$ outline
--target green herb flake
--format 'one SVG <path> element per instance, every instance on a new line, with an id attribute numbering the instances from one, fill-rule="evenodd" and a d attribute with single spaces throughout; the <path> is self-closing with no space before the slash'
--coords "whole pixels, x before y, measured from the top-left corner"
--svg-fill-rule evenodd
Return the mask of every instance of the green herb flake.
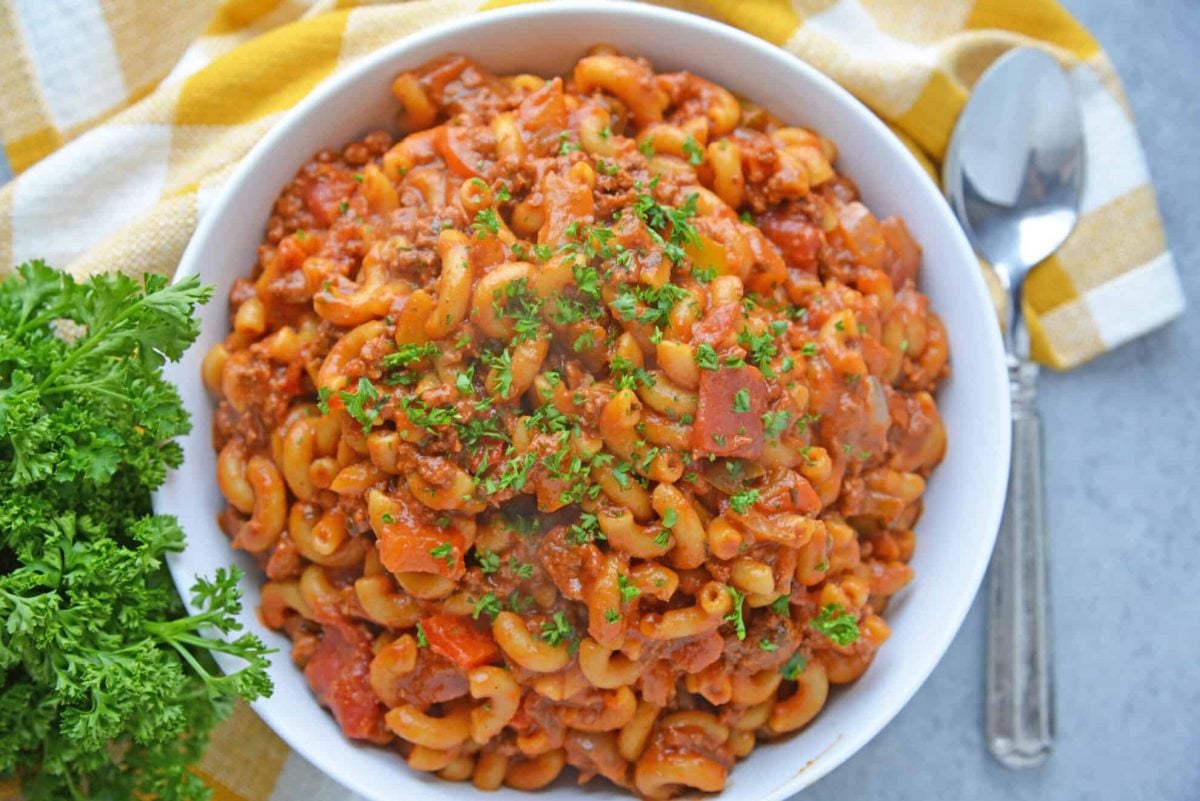
<path id="1" fill-rule="evenodd" d="M 822 607 L 817 617 L 811 621 L 811 626 L 839 646 L 847 646 L 857 641 L 860 634 L 857 619 L 839 604 L 828 604 Z"/>
<path id="2" fill-rule="evenodd" d="M 473 601 L 473 606 L 471 614 L 473 619 L 479 619 L 482 614 L 487 614 L 489 618 L 493 618 L 503 610 L 503 606 L 500 601 L 494 593 L 488 592 L 478 599 Z"/>
<path id="3" fill-rule="evenodd" d="M 543 624 L 540 634 L 542 640 L 553 646 L 557 646 L 564 643 L 569 643 L 577 639 L 576 631 L 572 624 L 566 619 L 565 613 L 558 611 L 553 613 L 552 620 Z"/>
<path id="4" fill-rule="evenodd" d="M 494 573 L 500 569 L 501 563 L 499 555 L 490 551 L 477 549 L 475 553 L 478 564 L 482 573 L 487 574 Z"/>
<path id="5" fill-rule="evenodd" d="M 484 239 L 488 234 L 495 235 L 499 233 L 501 222 L 494 208 L 486 208 L 480 210 L 476 213 L 472 227 L 474 234 L 477 239 Z"/>
<path id="6" fill-rule="evenodd" d="M 435 558 L 440 559 L 444 559 L 448 568 L 453 568 L 455 561 L 454 548 L 448 543 L 444 542 L 429 550 L 429 554 Z"/>
<path id="7" fill-rule="evenodd" d="M 737 514 L 744 514 L 759 500 L 759 492 L 754 489 L 749 489 L 730 496 L 729 501 L 730 506 Z"/>
<path id="8" fill-rule="evenodd" d="M 795 681 L 798 677 L 806 668 L 808 660 L 806 656 L 799 653 L 794 653 L 780 669 L 780 673 L 785 680 Z"/>
<path id="9" fill-rule="evenodd" d="M 735 634 L 739 640 L 744 640 L 746 636 L 746 628 L 743 616 L 743 607 L 746 595 L 731 585 L 726 585 L 725 589 L 730 596 L 733 602 L 733 608 L 725 615 L 723 619 L 733 624 Z"/>
<path id="10" fill-rule="evenodd" d="M 355 393 L 351 393 L 344 390 L 339 391 L 338 395 L 342 402 L 347 413 L 359 423 L 364 433 L 369 432 L 379 417 L 379 410 L 374 405 L 380 396 L 378 391 L 369 379 L 365 377 L 360 377 Z"/>
<path id="11" fill-rule="evenodd" d="M 718 356 L 713 347 L 707 343 L 701 343 L 696 348 L 694 354 L 694 359 L 696 363 L 700 368 L 712 371 L 717 371 L 720 367 Z"/>
<path id="12" fill-rule="evenodd" d="M 618 574 L 618 586 L 622 602 L 627 603 L 635 599 L 641 594 L 641 590 L 630 582 L 628 578 L 623 574 Z"/>

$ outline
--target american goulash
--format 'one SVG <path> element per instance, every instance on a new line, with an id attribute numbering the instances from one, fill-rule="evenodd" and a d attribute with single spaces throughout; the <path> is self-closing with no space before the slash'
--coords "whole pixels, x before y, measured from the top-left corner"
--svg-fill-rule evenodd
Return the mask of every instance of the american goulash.
<path id="1" fill-rule="evenodd" d="M 946 333 L 915 284 L 921 251 L 898 218 L 876 219 L 835 167 L 836 145 L 689 73 L 656 73 L 648 62 L 596 48 L 565 77 L 493 76 L 463 56 L 447 55 L 395 78 L 399 139 L 386 131 L 314 157 L 281 193 L 252 273 L 231 292 L 233 331 L 204 359 L 204 378 L 220 401 L 214 432 L 225 532 L 264 568 L 261 618 L 293 639 L 293 659 L 348 736 L 393 749 L 414 768 L 486 788 L 541 788 L 571 765 L 583 782 L 598 775 L 647 798 L 721 789 L 734 762 L 757 744 L 803 728 L 822 708 L 830 687 L 858 679 L 888 636 L 883 607 L 907 581 L 926 476 L 942 457 L 946 439 L 932 393 L 947 371 Z"/>

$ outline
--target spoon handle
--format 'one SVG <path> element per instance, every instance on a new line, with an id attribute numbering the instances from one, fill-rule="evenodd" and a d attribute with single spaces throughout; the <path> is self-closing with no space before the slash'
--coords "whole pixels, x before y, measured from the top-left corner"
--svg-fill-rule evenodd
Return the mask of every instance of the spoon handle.
<path id="1" fill-rule="evenodd" d="M 986 734 L 989 751 L 1004 765 L 1011 768 L 1034 766 L 1045 759 L 1053 746 L 1054 731 L 1052 664 L 1048 632 L 1049 602 L 1047 582 L 1046 545 L 1042 466 L 1042 430 L 1035 403 L 1037 366 L 1010 356 L 1013 423 L 1012 458 L 1008 496 L 991 566 L 986 703 Z"/>

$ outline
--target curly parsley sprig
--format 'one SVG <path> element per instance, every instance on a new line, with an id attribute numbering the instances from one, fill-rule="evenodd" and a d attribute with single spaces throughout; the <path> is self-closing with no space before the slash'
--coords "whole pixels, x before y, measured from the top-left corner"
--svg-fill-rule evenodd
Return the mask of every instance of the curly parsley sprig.
<path id="1" fill-rule="evenodd" d="M 0 284 L 0 779 L 17 777 L 28 800 L 153 797 L 161 801 L 208 798 L 209 791 L 188 766 L 198 758 L 214 723 L 229 713 L 236 698 L 251 699 L 270 692 L 265 645 L 253 635 L 240 632 L 237 570 L 223 570 L 190 588 L 198 614 L 187 616 L 165 567 L 165 555 L 183 548 L 183 534 L 173 517 L 151 514 L 149 494 L 183 458 L 175 439 L 191 427 L 176 390 L 160 375 L 164 362 L 178 359 L 199 333 L 196 310 L 212 293 L 194 278 L 171 285 L 162 277 L 99 276 L 82 283 L 34 261 Z M 242 659 L 243 669 L 223 674 L 212 656 L 219 653 Z"/>

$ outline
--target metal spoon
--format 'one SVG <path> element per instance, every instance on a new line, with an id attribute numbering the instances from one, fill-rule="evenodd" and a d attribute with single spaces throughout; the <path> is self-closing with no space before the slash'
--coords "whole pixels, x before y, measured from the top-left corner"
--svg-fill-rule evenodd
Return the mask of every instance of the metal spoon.
<path id="1" fill-rule="evenodd" d="M 986 705 L 986 735 L 989 751 L 1011 769 L 1039 764 L 1051 753 L 1054 737 L 1054 699 L 1051 651 L 1048 628 L 1049 607 L 1043 487 L 1041 425 L 1035 404 L 1037 368 L 1029 359 L 1030 339 L 1022 314 L 1022 290 L 1028 269 L 1056 251 L 1077 223 L 1083 181 L 1084 139 L 1078 103 L 1065 74 L 1050 55 L 1034 49 L 1016 49 L 997 60 L 979 80 L 954 129 L 944 167 L 944 190 L 975 248 L 991 265 L 1010 296 L 1004 335 L 1012 393 L 1013 445 L 1008 497 L 990 569 Z"/>

